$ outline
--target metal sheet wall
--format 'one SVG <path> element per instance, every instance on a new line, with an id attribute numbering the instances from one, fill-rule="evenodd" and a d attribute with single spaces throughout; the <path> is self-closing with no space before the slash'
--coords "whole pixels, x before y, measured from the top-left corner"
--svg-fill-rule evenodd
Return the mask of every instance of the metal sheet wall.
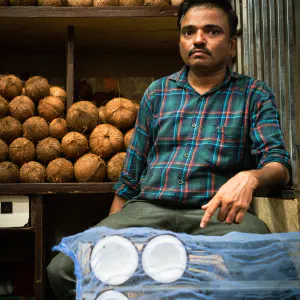
<path id="1" fill-rule="evenodd" d="M 270 86 L 276 96 L 278 108 L 280 112 L 281 124 L 284 139 L 291 156 L 293 169 L 293 185 L 300 187 L 299 170 L 299 156 L 298 151 L 300 143 L 300 133 L 299 122 L 300 118 L 299 65 L 297 54 L 295 27 L 294 0 L 231 0 L 239 19 L 239 26 L 242 30 L 242 35 L 238 37 L 237 50 L 237 64 L 236 68 L 238 72 L 264 81 Z"/>

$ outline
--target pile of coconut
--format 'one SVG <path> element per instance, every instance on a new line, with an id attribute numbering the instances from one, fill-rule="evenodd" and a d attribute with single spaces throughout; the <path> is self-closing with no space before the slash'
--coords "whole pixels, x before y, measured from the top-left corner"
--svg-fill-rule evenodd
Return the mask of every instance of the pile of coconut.
<path id="1" fill-rule="evenodd" d="M 93 102 L 84 100 L 74 103 L 67 112 L 65 111 L 66 93 L 62 87 L 50 86 L 46 78 L 35 76 L 29 79 L 24 83 L 17 77 L 13 75 L 8 75 L 0 78 L 0 182 L 9 183 L 19 182 L 24 183 L 39 183 L 48 182 L 52 183 L 117 181 L 123 168 L 127 147 L 129 147 L 134 125 L 136 120 L 139 104 L 128 99 L 119 97 L 111 99 L 98 108 Z"/>

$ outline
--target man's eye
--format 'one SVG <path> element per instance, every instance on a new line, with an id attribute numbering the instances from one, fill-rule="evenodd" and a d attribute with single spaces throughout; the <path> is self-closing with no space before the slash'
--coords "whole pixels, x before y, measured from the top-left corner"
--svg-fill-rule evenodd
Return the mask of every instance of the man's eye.
<path id="1" fill-rule="evenodd" d="M 214 35 L 216 35 L 220 33 L 220 31 L 218 30 L 211 30 L 210 29 L 209 34 Z"/>
<path id="2" fill-rule="evenodd" d="M 192 31 L 190 30 L 186 30 L 182 33 L 186 36 L 190 36 L 192 33 Z"/>

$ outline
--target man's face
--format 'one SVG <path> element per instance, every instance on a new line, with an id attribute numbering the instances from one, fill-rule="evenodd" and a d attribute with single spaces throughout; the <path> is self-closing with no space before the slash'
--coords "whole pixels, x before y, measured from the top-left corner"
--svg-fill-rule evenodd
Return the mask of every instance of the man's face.
<path id="1" fill-rule="evenodd" d="M 183 60 L 193 70 L 212 72 L 222 69 L 226 66 L 229 60 L 229 57 L 233 55 L 235 50 L 235 38 L 230 39 L 230 29 L 227 17 L 223 10 L 216 8 L 209 8 L 202 6 L 196 6 L 188 10 L 181 23 L 180 40 L 180 53 Z"/>

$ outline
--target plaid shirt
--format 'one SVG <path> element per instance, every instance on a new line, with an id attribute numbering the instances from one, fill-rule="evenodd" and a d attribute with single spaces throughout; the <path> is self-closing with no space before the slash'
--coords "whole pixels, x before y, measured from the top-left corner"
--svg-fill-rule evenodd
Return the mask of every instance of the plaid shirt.
<path id="1" fill-rule="evenodd" d="M 262 82 L 246 76 L 237 74 L 228 69 L 226 77 L 222 84 L 201 95 L 190 86 L 187 79 L 188 68 L 186 65 L 181 71 L 155 81 L 147 89 L 142 100 L 130 146 L 128 148 L 123 170 L 119 179 L 114 186 L 115 193 L 127 199 L 163 200 L 178 203 L 186 203 L 200 206 L 208 202 L 223 184 L 240 171 L 259 168 L 271 162 L 279 162 L 291 170 L 289 155 L 285 148 L 279 123 L 279 117 L 274 96 L 269 88 Z"/>

